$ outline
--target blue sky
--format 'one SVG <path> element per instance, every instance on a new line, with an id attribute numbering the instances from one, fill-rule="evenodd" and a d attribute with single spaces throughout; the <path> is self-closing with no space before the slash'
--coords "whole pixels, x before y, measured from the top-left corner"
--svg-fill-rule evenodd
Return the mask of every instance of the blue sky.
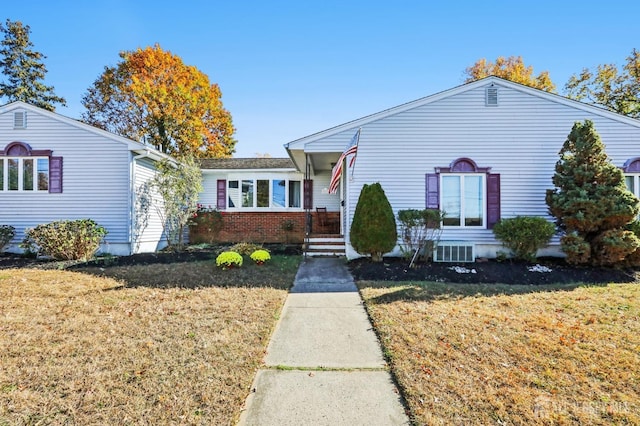
<path id="1" fill-rule="evenodd" d="M 141 0 L 69 1 L 33 0 L 29 2 L 3 2 L 1 20 L 18 20 L 31 26 L 31 38 L 36 50 L 46 55 L 47 84 L 55 86 L 55 93 L 67 99 L 67 107 L 58 107 L 57 112 L 76 119 L 83 113 L 81 98 L 107 65 L 114 66 L 119 60 L 118 52 L 158 44 L 207 74 L 222 90 L 224 106 L 231 112 L 236 130 L 236 157 L 250 157 L 267 153 L 277 158 L 286 156 L 283 144 L 339 124 L 462 84 L 464 69 L 480 58 L 519 55 L 537 72 L 547 70 L 560 92 L 569 77 L 583 68 L 605 63 L 622 64 L 633 48 L 640 48 L 640 1 L 565 0 L 528 2 L 506 1 L 333 1 L 262 1 L 153 1 Z"/>

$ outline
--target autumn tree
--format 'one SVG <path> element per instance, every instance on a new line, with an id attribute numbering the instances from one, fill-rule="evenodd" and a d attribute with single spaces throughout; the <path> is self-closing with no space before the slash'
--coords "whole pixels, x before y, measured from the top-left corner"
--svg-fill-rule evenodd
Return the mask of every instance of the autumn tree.
<path id="1" fill-rule="evenodd" d="M 565 233 L 561 238 L 561 247 L 567 256 L 567 262 L 574 264 L 611 265 L 621 262 L 640 247 L 640 241 L 632 231 L 627 230 L 628 225 L 633 222 L 639 213 L 638 200 L 626 187 L 622 171 L 611 162 L 605 152 L 604 146 L 592 122 L 587 119 L 584 123 L 576 122 L 559 153 L 560 158 L 556 164 L 552 181 L 556 188 L 547 190 L 546 201 L 550 212 L 556 219 L 557 227 Z"/>
<path id="2" fill-rule="evenodd" d="M 495 76 L 552 93 L 556 93 L 556 88 L 549 75 L 548 71 L 543 71 L 535 77 L 532 65 L 526 67 L 521 56 L 511 56 L 507 58 L 498 57 L 495 62 L 489 62 L 484 58 L 479 60 L 471 66 L 465 69 L 465 84 L 474 81 L 490 76 Z"/>
<path id="3" fill-rule="evenodd" d="M 221 92 L 217 84 L 210 83 L 208 76 L 193 66 L 185 65 L 180 57 L 162 49 L 158 44 L 154 46 L 120 53 L 121 61 L 114 67 L 107 67 L 81 100 L 87 110 L 82 117 L 85 122 L 115 133 L 150 145 L 167 154 L 179 156 L 185 154 L 203 158 L 220 158 L 232 156 L 236 142 L 232 136 L 235 131 L 230 114 L 222 105 Z"/>
<path id="4" fill-rule="evenodd" d="M 633 49 L 630 55 L 626 59 L 626 63 L 620 69 L 614 64 L 608 64 L 598 65 L 595 70 L 585 69 L 578 75 L 573 75 L 565 86 L 566 93 L 569 98 L 581 101 L 586 101 L 624 115 L 635 118 L 640 118 L 640 51 Z"/>
<path id="5" fill-rule="evenodd" d="M 5 24 L 0 23 L 0 32 L 4 34 L 4 38 L 0 43 L 0 68 L 7 81 L 0 82 L 0 98 L 6 97 L 9 102 L 18 101 L 23 101 L 50 111 L 55 111 L 55 104 L 66 105 L 65 99 L 55 95 L 53 86 L 47 86 L 43 82 L 47 72 L 46 67 L 42 61 L 47 57 L 41 53 L 33 50 L 34 46 L 29 37 L 31 32 L 29 25 L 24 25 L 19 21 L 12 21 L 7 19 Z"/>

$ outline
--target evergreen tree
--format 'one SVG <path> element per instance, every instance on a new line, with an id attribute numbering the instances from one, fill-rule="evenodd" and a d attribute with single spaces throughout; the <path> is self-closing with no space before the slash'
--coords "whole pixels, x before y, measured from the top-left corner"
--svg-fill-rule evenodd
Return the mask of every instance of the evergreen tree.
<path id="1" fill-rule="evenodd" d="M 625 227 L 635 219 L 639 212 L 638 199 L 626 188 L 622 171 L 610 162 L 602 142 L 591 121 L 587 120 L 583 123 L 576 122 L 559 153 L 560 158 L 555 167 L 556 171 L 552 179 L 556 189 L 547 190 L 546 200 L 550 213 L 555 217 L 558 228 L 564 232 L 561 242 L 562 250 L 566 253 L 568 262 L 575 264 L 611 265 L 622 261 L 640 246 L 640 240 Z"/>
<path id="2" fill-rule="evenodd" d="M 370 255 L 373 262 L 381 262 L 384 254 L 391 251 L 397 243 L 397 230 L 395 218 L 392 208 L 379 182 L 369 185 L 365 184 L 362 188 L 351 225 L 350 236 L 352 246 L 359 254 Z"/>
<path id="3" fill-rule="evenodd" d="M 0 98 L 7 97 L 9 102 L 18 101 L 23 101 L 50 111 L 56 110 L 54 104 L 60 104 L 64 106 L 66 102 L 64 98 L 54 95 L 54 86 L 48 86 L 43 83 L 47 70 L 42 60 L 47 58 L 43 54 L 32 50 L 33 44 L 29 39 L 30 27 L 18 21 L 12 22 L 8 18 L 5 25 L 0 24 L 0 32 L 4 33 L 4 38 L 0 43 L 0 68 L 7 81 L 0 82 Z"/>

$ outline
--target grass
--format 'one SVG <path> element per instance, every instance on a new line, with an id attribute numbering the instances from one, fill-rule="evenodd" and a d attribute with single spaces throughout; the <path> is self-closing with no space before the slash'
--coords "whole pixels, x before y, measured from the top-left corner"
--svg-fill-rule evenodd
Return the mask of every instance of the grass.
<path id="1" fill-rule="evenodd" d="M 27 269 L 0 270 L 0 425 L 77 424 L 233 424 L 238 417 L 278 316 L 297 267 L 298 260 L 283 259 L 261 267 L 260 286 L 250 285 L 256 278 L 241 278 L 248 272 L 216 270 L 211 262 L 108 268 L 101 274 L 126 275 L 129 282 L 80 272 Z M 184 282 L 209 285 L 201 288 L 180 288 Z M 236 273 L 235 286 L 228 285 L 229 272 Z M 271 286 L 266 285 L 271 275 L 281 277 Z M 148 287 L 143 287 L 145 274 L 149 275 Z"/>
<path id="2" fill-rule="evenodd" d="M 538 286 L 452 285 L 432 283 L 400 283 L 391 286 L 381 282 L 359 282 L 360 290 L 384 349 L 416 424 L 442 425 L 455 424 L 640 424 L 640 284 L 589 286 Z"/>

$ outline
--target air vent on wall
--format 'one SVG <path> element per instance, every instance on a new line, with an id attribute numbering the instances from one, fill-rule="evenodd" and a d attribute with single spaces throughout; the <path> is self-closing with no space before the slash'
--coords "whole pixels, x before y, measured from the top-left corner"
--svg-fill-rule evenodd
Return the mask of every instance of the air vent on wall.
<path id="1" fill-rule="evenodd" d="M 475 262 L 474 249 L 474 244 L 469 242 L 440 241 L 434 251 L 434 261 L 439 262 Z"/>
<path id="2" fill-rule="evenodd" d="M 22 129 L 26 128 L 26 112 L 22 111 L 17 111 L 19 112 L 14 112 L 14 128 L 17 129 Z"/>
<path id="3" fill-rule="evenodd" d="M 486 88 L 486 106 L 498 106 L 498 88 L 494 86 L 491 86 Z"/>

